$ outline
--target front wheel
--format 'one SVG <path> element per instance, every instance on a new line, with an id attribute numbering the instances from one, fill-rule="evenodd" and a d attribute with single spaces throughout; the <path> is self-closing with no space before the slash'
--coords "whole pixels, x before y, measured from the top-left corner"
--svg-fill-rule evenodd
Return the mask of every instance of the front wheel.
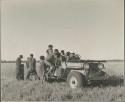
<path id="1" fill-rule="evenodd" d="M 84 84 L 85 86 L 85 78 L 81 73 L 73 71 L 74 72 L 70 72 L 67 78 L 67 82 L 70 87 L 73 88 L 79 88 L 83 86 Z"/>

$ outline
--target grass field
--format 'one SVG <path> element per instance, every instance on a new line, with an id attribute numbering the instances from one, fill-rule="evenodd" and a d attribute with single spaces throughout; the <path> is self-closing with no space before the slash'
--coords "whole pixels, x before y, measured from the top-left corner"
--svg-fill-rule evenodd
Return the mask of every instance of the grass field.
<path id="1" fill-rule="evenodd" d="M 17 81 L 15 78 L 15 64 L 13 63 L 2 63 L 1 66 L 1 97 L 2 101 L 96 101 L 100 102 L 115 101 L 123 101 L 124 99 L 124 87 L 123 85 L 111 86 L 112 85 L 108 86 L 88 86 L 78 89 L 72 89 L 68 87 L 66 82 L 62 82 L 58 83 L 59 82 L 49 83 L 45 82 L 43 83 L 40 81 Z M 108 62 L 105 64 L 107 73 L 108 73 L 111 75 L 119 76 L 124 74 L 124 63 L 122 62 Z"/>

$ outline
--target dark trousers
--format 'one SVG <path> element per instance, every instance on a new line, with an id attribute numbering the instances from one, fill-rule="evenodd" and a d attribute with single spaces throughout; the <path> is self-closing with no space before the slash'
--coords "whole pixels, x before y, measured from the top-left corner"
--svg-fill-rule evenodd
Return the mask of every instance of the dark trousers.
<path id="1" fill-rule="evenodd" d="M 24 68 L 20 67 L 17 67 L 16 70 L 16 79 L 19 80 L 24 80 Z"/>
<path id="2" fill-rule="evenodd" d="M 21 76 L 20 73 L 20 68 L 16 68 L 16 79 L 19 80 L 22 78 L 19 76 Z"/>
<path id="3" fill-rule="evenodd" d="M 37 80 L 38 79 L 40 78 L 38 76 L 36 70 L 33 70 L 29 68 L 28 70 L 27 68 L 26 76 L 26 80 L 28 80 L 30 76 L 31 73 L 34 73 Z"/>

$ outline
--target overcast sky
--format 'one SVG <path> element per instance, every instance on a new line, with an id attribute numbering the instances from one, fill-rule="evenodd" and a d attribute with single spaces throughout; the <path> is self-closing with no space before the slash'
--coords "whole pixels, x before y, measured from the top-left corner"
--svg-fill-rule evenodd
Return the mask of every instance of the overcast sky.
<path id="1" fill-rule="evenodd" d="M 124 4 L 124 0 L 2 0 L 1 25 L 1 34 L 2 38 L 1 40 L 2 44 L 1 49 L 2 53 L 2 59 L 14 60 L 19 54 L 23 54 L 25 60 L 29 55 L 30 53 L 34 53 L 34 56 L 38 59 L 40 55 L 46 55 L 45 51 L 46 51 L 48 44 L 53 44 L 54 48 L 58 48 L 60 50 L 64 49 L 66 51 L 70 51 L 78 53 L 82 56 L 83 59 L 124 59 Z"/>

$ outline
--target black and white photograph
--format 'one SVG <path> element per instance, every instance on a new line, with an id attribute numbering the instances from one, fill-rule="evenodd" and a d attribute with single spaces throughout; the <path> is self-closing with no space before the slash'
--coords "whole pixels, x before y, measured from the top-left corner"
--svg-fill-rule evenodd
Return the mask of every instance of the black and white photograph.
<path id="1" fill-rule="evenodd" d="M 0 0 L 1 20 L 1 61 L 1 101 L 29 102 L 32 101 L 34 102 L 39 101 L 68 101 L 97 102 L 125 102 L 125 80 L 124 59 L 124 0 Z"/>

